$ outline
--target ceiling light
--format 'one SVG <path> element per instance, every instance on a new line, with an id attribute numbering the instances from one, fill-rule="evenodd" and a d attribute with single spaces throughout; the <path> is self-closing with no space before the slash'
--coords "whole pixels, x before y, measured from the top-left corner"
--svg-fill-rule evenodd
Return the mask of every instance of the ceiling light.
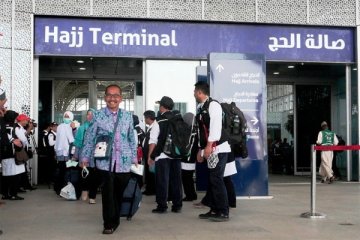
<path id="1" fill-rule="evenodd" d="M 288 68 L 291 69 L 295 68 L 295 66 L 293 65 L 289 65 Z"/>
<path id="2" fill-rule="evenodd" d="M 85 62 L 82 60 L 76 60 L 78 61 L 76 62 L 81 64 Z"/>
<path id="3" fill-rule="evenodd" d="M 79 70 L 83 71 L 87 69 L 85 67 L 81 67 L 80 66 Z"/>
<path id="4" fill-rule="evenodd" d="M 281 73 L 277 72 L 273 72 L 274 75 L 279 75 Z"/>

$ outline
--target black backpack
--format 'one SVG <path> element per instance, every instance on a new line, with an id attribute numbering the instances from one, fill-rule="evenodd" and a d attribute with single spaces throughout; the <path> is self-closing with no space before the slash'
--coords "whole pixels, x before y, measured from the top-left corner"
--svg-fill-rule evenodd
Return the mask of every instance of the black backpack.
<path id="1" fill-rule="evenodd" d="M 231 146 L 234 153 L 236 158 L 237 156 L 244 158 L 248 157 L 248 152 L 246 144 L 246 136 L 247 122 L 242 111 L 238 108 L 234 102 L 229 103 L 222 103 L 220 104 L 222 108 L 223 114 L 223 123 L 222 125 L 228 137 L 228 141 Z"/>
<path id="2" fill-rule="evenodd" d="M 168 128 L 166 140 L 164 145 L 163 152 L 170 157 L 175 158 L 187 158 L 191 153 L 191 149 L 194 142 L 194 138 L 192 137 L 195 133 L 194 128 L 194 119 L 192 125 L 190 126 L 184 121 L 180 113 L 176 114 L 167 120 L 168 122 Z"/>
<path id="3" fill-rule="evenodd" d="M 229 138 L 229 143 L 232 144 L 239 144 L 245 141 L 246 141 L 246 135 L 245 131 L 247 127 L 247 123 L 243 113 L 236 105 L 234 102 L 230 102 L 232 103 L 221 103 L 221 105 L 223 112 L 223 123 L 222 125 L 224 129 L 227 133 Z"/>

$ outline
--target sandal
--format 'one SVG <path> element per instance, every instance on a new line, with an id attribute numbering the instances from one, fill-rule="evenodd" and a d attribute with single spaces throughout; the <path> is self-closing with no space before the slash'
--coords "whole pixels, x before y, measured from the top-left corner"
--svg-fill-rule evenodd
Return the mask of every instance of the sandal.
<path id="1" fill-rule="evenodd" d="M 114 229 L 112 228 L 108 229 L 104 229 L 102 233 L 105 234 L 112 234 L 114 231 Z"/>

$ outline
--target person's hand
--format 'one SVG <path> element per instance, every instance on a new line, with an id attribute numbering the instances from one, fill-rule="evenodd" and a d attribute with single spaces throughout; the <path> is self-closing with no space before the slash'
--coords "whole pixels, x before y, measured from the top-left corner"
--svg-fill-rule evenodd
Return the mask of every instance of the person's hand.
<path id="1" fill-rule="evenodd" d="M 148 165 L 150 166 L 154 164 L 156 162 L 149 157 L 148 160 Z"/>
<path id="2" fill-rule="evenodd" d="M 204 155 L 202 156 L 206 159 L 211 155 L 212 151 L 213 151 L 212 146 L 206 146 L 204 150 Z"/>
<path id="3" fill-rule="evenodd" d="M 30 131 L 34 129 L 33 121 L 32 123 L 30 120 L 29 125 L 28 131 L 29 130 Z"/>
<path id="4" fill-rule="evenodd" d="M 21 148 L 23 146 L 21 141 L 18 139 L 14 139 L 13 142 L 14 146 L 15 144 L 16 146 Z"/>

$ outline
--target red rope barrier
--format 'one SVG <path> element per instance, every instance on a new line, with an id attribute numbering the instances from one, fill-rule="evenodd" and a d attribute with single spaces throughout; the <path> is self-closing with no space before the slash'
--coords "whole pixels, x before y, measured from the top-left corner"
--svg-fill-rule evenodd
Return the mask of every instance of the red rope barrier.
<path id="1" fill-rule="evenodd" d="M 350 145 L 334 146 L 329 146 L 323 145 L 321 146 L 314 146 L 314 150 L 327 151 L 333 151 L 350 150 L 360 150 L 360 145 Z"/>

